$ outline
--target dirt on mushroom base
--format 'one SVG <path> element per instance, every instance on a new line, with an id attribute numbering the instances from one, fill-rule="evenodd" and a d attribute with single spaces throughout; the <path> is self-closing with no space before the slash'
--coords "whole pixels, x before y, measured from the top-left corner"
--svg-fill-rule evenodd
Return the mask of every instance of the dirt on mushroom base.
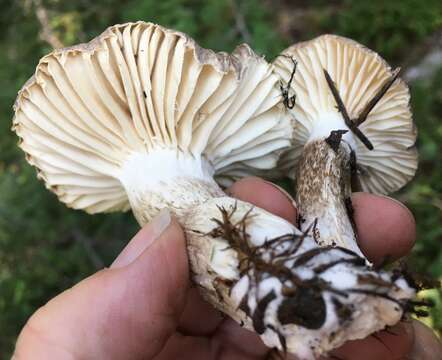
<path id="1" fill-rule="evenodd" d="M 355 299 L 349 300 L 353 294 L 362 294 L 369 297 L 382 299 L 397 305 L 394 309 L 402 312 L 402 319 L 407 319 L 410 315 L 428 316 L 427 310 L 434 304 L 430 301 L 419 301 L 408 299 L 399 300 L 389 294 L 389 290 L 395 289 L 403 278 L 410 287 L 418 291 L 439 287 L 439 282 L 411 273 L 404 261 L 389 267 L 390 279 L 382 269 L 385 264 L 375 267 L 367 264 L 366 259 L 345 248 L 337 246 L 314 247 L 307 250 L 302 245 L 313 237 L 316 221 L 309 226 L 303 233 L 296 234 L 290 233 L 266 240 L 260 245 L 250 245 L 251 238 L 247 231 L 248 224 L 253 220 L 253 207 L 236 217 L 237 205 L 233 204 L 229 208 L 219 207 L 221 217 L 212 219 L 216 226 L 207 235 L 228 240 L 229 249 L 236 251 L 239 260 L 240 280 L 221 284 L 228 287 L 229 297 L 238 295 L 238 287 L 244 288 L 245 278 L 247 283 L 247 291 L 239 290 L 240 298 L 236 299 L 238 306 L 248 317 L 245 323 L 241 322 L 261 335 L 269 331 L 277 335 L 280 344 L 275 347 L 285 354 L 289 342 L 290 350 L 302 358 L 310 359 L 311 351 L 317 356 L 323 353 L 322 345 L 332 349 L 343 342 L 330 346 L 338 338 L 355 322 L 354 313 L 358 312 L 362 323 L 369 321 Z M 346 288 L 342 281 L 325 281 L 321 276 L 324 272 L 344 264 L 352 264 L 345 272 L 352 272 L 354 267 L 362 270 L 357 276 L 356 286 Z M 261 284 L 273 276 L 283 283 L 280 295 L 275 293 L 275 289 L 267 288 L 267 293 L 258 290 Z M 293 334 L 287 330 L 286 325 L 307 329 L 301 342 L 297 341 L 293 348 Z M 269 315 L 270 304 L 282 295 L 284 300 L 277 302 L 276 318 Z M 324 326 L 328 315 L 328 328 L 320 335 L 321 341 L 308 338 Z M 330 318 L 337 316 L 339 329 L 330 330 Z M 313 269 L 313 276 L 305 279 L 305 270 L 300 270 L 304 265 Z M 341 252 L 346 256 L 336 256 L 327 261 L 327 255 L 333 252 Z M 226 292 L 220 291 L 219 296 L 224 297 Z M 307 343 L 310 352 L 303 349 Z M 331 300 L 333 311 L 327 304 Z M 380 311 L 378 306 L 370 312 Z M 330 298 L 327 293 L 333 294 Z M 354 339 L 361 338 L 355 335 Z M 388 330 L 388 324 L 384 329 Z"/>

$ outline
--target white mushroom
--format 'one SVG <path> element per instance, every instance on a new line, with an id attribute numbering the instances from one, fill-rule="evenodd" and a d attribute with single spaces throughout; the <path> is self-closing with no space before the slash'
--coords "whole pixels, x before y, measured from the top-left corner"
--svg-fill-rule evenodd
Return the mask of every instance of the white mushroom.
<path id="1" fill-rule="evenodd" d="M 303 234 L 286 221 L 251 205 L 226 196 L 213 178 L 225 183 L 235 178 L 274 167 L 281 151 L 290 145 L 291 125 L 280 101 L 277 76 L 272 67 L 245 45 L 241 46 L 231 55 L 204 50 L 184 34 L 152 24 L 139 22 L 111 27 L 90 43 L 55 51 L 41 60 L 34 75 L 19 93 L 15 107 L 14 129 L 20 138 L 20 145 L 48 187 L 68 206 L 92 213 L 131 209 L 140 224 L 146 223 L 163 208 L 168 207 L 173 212 L 185 229 L 193 280 L 200 286 L 202 295 L 214 305 L 248 328 L 257 331 L 268 346 L 296 353 L 302 359 L 311 359 L 351 339 L 394 323 L 402 316 L 414 291 L 401 276 L 373 272 L 358 255 L 341 248 L 331 248 L 320 253 L 309 228 Z M 361 286 L 358 279 L 366 279 Z"/>
<path id="2" fill-rule="evenodd" d="M 21 90 L 16 102 L 15 130 L 22 140 L 21 146 L 28 155 L 29 162 L 37 167 L 46 184 L 68 206 L 92 213 L 133 208 L 141 193 L 148 192 L 166 175 L 157 171 L 160 166 L 169 177 L 211 179 L 205 186 L 213 189 L 205 191 L 219 193 L 219 187 L 211 180 L 213 174 L 226 180 L 236 176 L 229 173 L 228 168 L 233 166 L 250 174 L 257 163 L 266 168 L 274 166 L 280 150 L 289 144 L 289 136 L 280 136 L 287 131 L 288 123 L 277 106 L 278 95 L 273 86 L 277 80 L 270 65 L 256 55 L 245 45 L 238 47 L 232 55 L 204 50 L 184 34 L 150 24 L 140 23 L 113 26 L 89 43 L 55 51 L 41 59 L 35 74 Z M 177 197 L 164 183 L 161 188 L 168 203 L 180 201 L 182 195 Z M 157 210 L 152 208 L 152 213 L 137 216 L 150 218 Z M 171 186 L 182 189 L 175 178 Z M 159 202 L 156 207 L 166 206 Z M 174 204 L 178 210 L 182 205 Z"/>
<path id="3" fill-rule="evenodd" d="M 381 194 L 393 192 L 407 183 L 414 175 L 417 167 L 416 134 L 409 105 L 410 96 L 407 86 L 378 54 L 349 39 L 332 35 L 324 35 L 310 41 L 294 45 L 284 51 L 274 62 L 278 74 L 288 83 L 292 74 L 293 61 L 297 61 L 297 70 L 291 83 L 291 94 L 296 93 L 296 104 L 289 111 L 293 118 L 295 131 L 293 147 L 283 155 L 280 164 L 281 169 L 296 179 L 297 204 L 303 221 L 301 228 L 318 219 L 317 240 L 320 245 L 338 244 L 362 254 L 357 246 L 352 224 L 351 188 Z"/>

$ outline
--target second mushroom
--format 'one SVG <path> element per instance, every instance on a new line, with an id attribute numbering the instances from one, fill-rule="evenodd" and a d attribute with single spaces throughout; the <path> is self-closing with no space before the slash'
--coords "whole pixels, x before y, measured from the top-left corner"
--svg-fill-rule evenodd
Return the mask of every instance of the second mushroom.
<path id="1" fill-rule="evenodd" d="M 386 194 L 397 190 L 406 184 L 414 175 L 417 167 L 416 132 L 412 119 L 408 86 L 398 78 L 398 69 L 393 71 L 379 55 L 352 40 L 332 35 L 324 35 L 313 40 L 295 45 L 285 50 L 275 61 L 276 71 L 286 83 L 290 82 L 292 92 L 296 95 L 296 103 L 289 109 L 295 129 L 293 147 L 283 155 L 279 165 L 283 172 L 296 179 L 295 193 L 300 215 L 299 227 L 306 228 L 314 219 L 318 219 L 316 231 L 316 240 L 319 245 L 341 245 L 363 256 L 357 244 L 352 221 L 351 191 L 362 191 L 378 194 Z M 293 73 L 293 62 L 297 64 L 297 72 Z"/>

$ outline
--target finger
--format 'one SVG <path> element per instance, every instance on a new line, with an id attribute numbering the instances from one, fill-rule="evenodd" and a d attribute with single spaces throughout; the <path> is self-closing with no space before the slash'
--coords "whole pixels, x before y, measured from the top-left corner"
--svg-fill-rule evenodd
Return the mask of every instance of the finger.
<path id="1" fill-rule="evenodd" d="M 111 265 L 111 268 L 120 268 L 130 264 L 132 262 L 163 233 L 166 228 L 170 225 L 171 219 L 169 210 L 164 209 L 150 222 L 148 226 L 144 226 L 131 240 L 120 253 Z"/>
<path id="2" fill-rule="evenodd" d="M 241 349 L 241 351 L 251 357 L 256 358 L 254 357 L 260 358 L 269 352 L 269 348 L 263 343 L 258 334 L 239 326 L 234 320 L 230 319 L 224 321 L 218 329 L 213 339 L 221 344 L 228 343 L 232 348 Z"/>
<path id="3" fill-rule="evenodd" d="M 350 360 L 357 358 L 359 360 L 370 360 L 374 359 L 379 360 L 391 360 L 404 359 L 409 353 L 413 343 L 414 336 L 410 324 L 404 323 L 400 323 L 386 331 L 380 331 L 364 339 L 350 341 L 346 342 L 343 346 L 338 349 L 333 351 L 327 360 L 337 359 Z"/>
<path id="4" fill-rule="evenodd" d="M 209 360 L 213 359 L 210 343 L 210 338 L 206 337 L 191 336 L 187 336 L 176 333 L 169 338 L 167 343 L 159 354 L 155 358 L 155 360 L 185 359 L 200 360 Z"/>
<path id="5" fill-rule="evenodd" d="M 412 325 L 414 329 L 415 334 L 415 338 L 414 345 L 407 359 L 411 360 L 415 359 L 424 360 L 436 360 L 441 359 L 442 355 L 442 345 L 441 341 L 437 338 L 432 330 L 420 322 L 412 319 Z"/>
<path id="6" fill-rule="evenodd" d="M 295 224 L 297 216 L 296 209 L 294 205 L 294 201 L 287 192 L 271 183 L 255 177 L 250 177 L 239 180 L 228 189 L 228 193 L 232 196 L 241 200 L 251 203 L 276 215 L 281 217 L 294 224 Z"/>
<path id="7" fill-rule="evenodd" d="M 270 351 L 262 342 L 257 334 L 239 327 L 233 320 L 229 319 L 223 322 L 212 337 L 184 336 L 180 334 L 176 334 L 171 337 L 161 353 L 156 358 L 156 360 L 177 359 L 181 358 L 184 352 L 188 357 L 196 360 L 220 359 L 231 359 L 246 360 L 261 359 Z"/>
<path id="8" fill-rule="evenodd" d="M 397 201 L 387 197 L 364 193 L 355 193 L 352 197 L 353 205 L 355 212 L 354 217 L 358 235 L 358 243 L 361 249 L 370 261 L 377 263 L 383 261 L 387 256 L 391 260 L 397 259 L 407 254 L 415 243 L 416 231 L 414 217 L 406 207 Z M 245 178 L 234 184 L 229 190 L 231 195 L 254 204 L 288 220 L 294 224 L 296 217 L 296 210 L 293 199 L 272 184 L 258 178 Z"/>
<path id="9" fill-rule="evenodd" d="M 354 209 L 354 219 L 356 224 L 358 236 L 358 244 L 364 254 L 371 261 L 378 263 L 388 258 L 388 260 L 395 260 L 405 255 L 410 251 L 414 244 L 416 236 L 416 230 L 415 221 L 413 215 L 404 205 L 393 199 L 387 197 L 364 193 L 355 193 L 352 197 L 352 201 Z"/>
<path id="10" fill-rule="evenodd" d="M 61 294 L 52 300 L 33 315 L 21 333 L 16 346 L 16 355 L 19 359 L 78 358 L 123 359 L 151 358 L 158 353 L 176 328 L 185 303 L 185 297 L 189 285 L 188 274 L 188 260 L 186 255 L 184 235 L 179 225 L 169 215 L 169 224 L 156 239 L 140 236 L 135 241 L 150 244 L 142 251 L 140 246 L 128 246 L 138 252 L 138 256 L 133 257 L 132 251 L 126 250 L 118 261 L 114 262 L 114 268 L 102 270 Z M 156 232 L 145 229 L 144 235 Z M 164 226 L 164 218 L 160 223 Z"/>
<path id="11" fill-rule="evenodd" d="M 202 298 L 197 287 L 195 286 L 189 290 L 185 307 L 180 319 L 179 324 L 178 331 L 182 334 L 187 336 L 191 335 L 196 336 L 204 336 L 211 335 L 225 318 L 225 316 Z"/>
<path id="12" fill-rule="evenodd" d="M 171 337 L 163 350 L 159 355 L 155 357 L 155 360 L 186 359 L 199 360 L 209 360 L 213 359 L 220 360 L 229 360 L 233 359 L 238 360 L 262 360 L 264 356 L 254 356 L 246 352 L 242 347 L 238 347 L 234 344 L 224 342 L 216 338 L 185 336 L 177 333 Z"/>

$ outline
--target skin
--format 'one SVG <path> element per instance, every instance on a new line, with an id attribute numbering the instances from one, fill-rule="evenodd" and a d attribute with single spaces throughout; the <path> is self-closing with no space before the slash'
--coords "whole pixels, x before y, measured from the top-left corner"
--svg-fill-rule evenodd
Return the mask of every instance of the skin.
<path id="1" fill-rule="evenodd" d="M 99 271 L 53 299 L 34 313 L 22 330 L 17 342 L 14 360 L 57 358 L 62 359 L 236 359 L 240 360 L 271 359 L 271 351 L 264 346 L 257 335 L 242 328 L 231 320 L 224 317 L 201 299 L 196 288 L 190 283 L 184 236 L 179 224 L 173 219 L 158 238 L 158 229 L 151 223 L 139 231 L 110 267 Z M 396 259 L 409 252 L 415 241 L 415 224 L 412 214 L 406 207 L 392 199 L 357 192 L 353 197 L 360 247 L 371 261 L 380 262 L 386 257 Z M 352 341 L 333 352 L 333 356 L 320 359 L 396 360 L 411 359 L 429 360 L 434 358 L 417 355 L 416 349 L 434 346 L 433 354 L 442 354 L 442 348 L 432 333 L 418 328 L 421 335 L 415 337 L 413 323 L 400 323 L 388 332 L 382 331 L 363 340 Z M 232 196 L 255 204 L 294 223 L 296 216 L 296 209 L 292 200 L 281 190 L 272 184 L 256 178 L 247 178 L 236 183 L 228 190 Z M 296 359 L 288 355 L 287 359 Z"/>

